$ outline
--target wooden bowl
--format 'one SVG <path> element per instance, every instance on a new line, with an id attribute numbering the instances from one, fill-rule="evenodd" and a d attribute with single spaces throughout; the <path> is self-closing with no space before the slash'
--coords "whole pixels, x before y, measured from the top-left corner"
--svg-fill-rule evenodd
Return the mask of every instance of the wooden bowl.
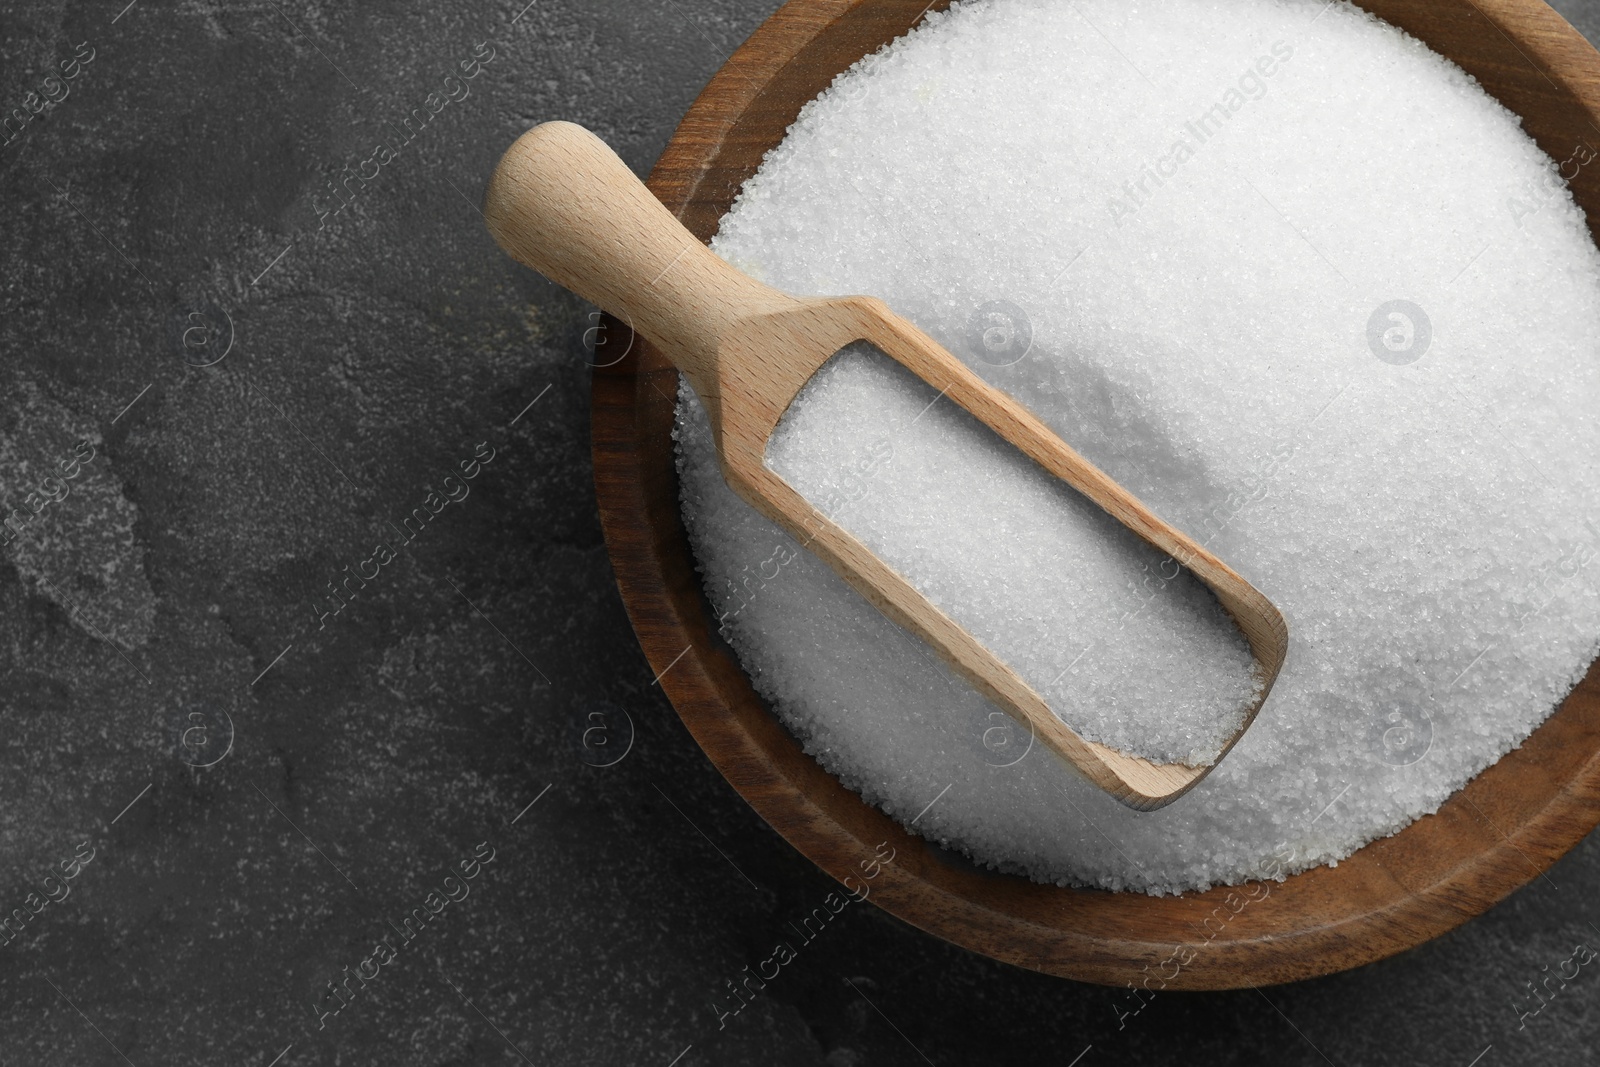
<path id="1" fill-rule="evenodd" d="M 1355 967 L 1418 945 L 1476 916 L 1543 871 L 1600 822 L 1600 669 L 1590 674 L 1530 739 L 1451 797 L 1437 813 L 1362 849 L 1340 864 L 1253 886 L 1253 900 L 1225 888 L 1173 898 L 1049 886 L 983 870 L 906 832 L 823 770 L 773 716 L 715 630 L 680 517 L 671 428 L 677 375 L 650 346 L 613 322 L 599 347 L 593 393 L 593 448 L 599 507 L 622 597 L 646 654 L 686 726 L 728 781 L 789 842 L 837 879 L 859 872 L 882 841 L 898 854 L 873 882 L 870 900 L 911 924 L 975 952 L 1046 973 L 1117 986 L 1158 974 L 1167 988 L 1222 989 L 1299 980 Z M 925 0 L 792 0 L 766 22 L 717 74 L 692 106 L 650 177 L 652 191 L 702 240 L 709 240 L 740 187 L 808 101 L 855 61 L 916 25 L 930 7 Z M 1511 110 L 1552 159 L 1566 159 L 1581 141 L 1600 146 L 1600 55 L 1546 4 L 1524 0 L 1367 0 L 1365 6 L 1459 64 Z M 1600 219 L 1600 167 L 1582 168 L 1570 185 L 1594 232 Z"/>

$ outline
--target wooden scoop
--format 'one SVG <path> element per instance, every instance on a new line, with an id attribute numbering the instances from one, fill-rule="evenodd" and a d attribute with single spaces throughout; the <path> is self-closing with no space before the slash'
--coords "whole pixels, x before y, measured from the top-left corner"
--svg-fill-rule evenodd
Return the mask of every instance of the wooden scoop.
<path id="1" fill-rule="evenodd" d="M 1170 802 L 1196 784 L 1211 768 L 1155 763 L 1081 738 L 1055 715 L 1037 691 L 850 534 L 821 513 L 763 462 L 768 438 L 800 389 L 831 356 L 858 339 L 874 345 L 1099 506 L 1154 548 L 1168 554 L 1212 590 L 1242 631 L 1252 650 L 1264 689 L 1224 754 L 1251 723 L 1286 657 L 1288 631 L 1279 612 L 1262 594 L 1198 544 L 1165 523 L 1061 440 L 1018 402 L 989 385 L 927 336 L 873 297 L 797 299 L 741 274 L 696 241 L 600 139 L 578 125 L 552 121 L 522 135 L 501 160 L 488 188 L 485 213 L 492 235 L 511 256 L 629 322 L 685 374 L 707 411 L 724 477 L 740 497 L 789 532 L 892 620 L 919 637 L 982 693 L 1100 787 L 1130 807 L 1148 811 Z"/>

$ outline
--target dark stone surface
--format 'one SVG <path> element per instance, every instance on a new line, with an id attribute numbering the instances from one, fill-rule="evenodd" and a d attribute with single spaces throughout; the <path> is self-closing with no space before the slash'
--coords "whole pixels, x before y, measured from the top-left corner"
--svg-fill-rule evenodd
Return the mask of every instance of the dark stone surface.
<path id="1" fill-rule="evenodd" d="M 1599 936 L 1600 848 L 1593 839 L 1500 908 L 1419 950 L 1349 974 L 1260 992 L 1161 996 L 1119 1030 L 1112 992 L 1016 971 L 931 939 L 864 905 L 849 908 L 746 1009 L 720 1026 L 713 1002 L 833 885 L 763 825 L 711 768 L 659 694 L 620 607 L 596 519 L 587 450 L 586 307 L 498 254 L 475 209 L 492 163 L 524 127 L 557 116 L 591 125 L 643 173 L 720 61 L 777 5 L 771 0 L 576 0 L 372 5 L 73 2 L 7 4 L 0 14 L 1 108 L 18 108 L 88 41 L 62 98 L 0 149 L 6 224 L 0 231 L 0 490 L 4 509 L 41 507 L 0 559 L 0 910 L 31 915 L 0 960 L 0 1062 L 22 1064 L 662 1064 L 768 1064 L 1438 1064 L 1593 1063 L 1600 1034 L 1600 977 L 1590 968 L 1519 1031 L 1523 987 Z M 408 141 L 397 125 L 483 40 L 493 58 Z M 398 951 L 338 1014 L 319 1020 L 314 1005 L 386 935 Z M 472 877 L 410 941 L 396 929 L 465 860 Z M 330 190 L 384 139 L 395 151 L 348 205 Z M 378 572 L 335 614 L 327 585 L 376 565 Z M 594 727 L 626 758 L 599 768 L 580 740 Z M 1600 3 L 1561 4 L 1584 30 L 1600 30 Z M 406 544 L 394 527 L 419 506 L 429 518 Z M 493 457 L 470 479 L 443 480 L 476 453 Z"/>

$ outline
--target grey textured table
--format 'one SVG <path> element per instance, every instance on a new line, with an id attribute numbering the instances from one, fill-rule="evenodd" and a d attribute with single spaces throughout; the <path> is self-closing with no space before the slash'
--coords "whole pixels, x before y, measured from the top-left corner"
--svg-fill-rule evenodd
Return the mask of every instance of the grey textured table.
<path id="1" fill-rule="evenodd" d="M 1600 948 L 1600 845 L 1592 838 L 1536 882 L 1469 926 L 1389 962 L 1301 985 L 1227 994 L 1165 995 L 1120 1027 L 1113 992 L 1013 970 L 922 935 L 872 908 L 849 909 L 742 1012 L 724 1017 L 728 987 L 831 882 L 763 825 L 711 768 L 654 686 L 616 595 L 595 512 L 587 447 L 586 306 L 507 261 L 487 237 L 475 206 L 497 155 L 528 125 L 558 116 L 591 125 L 643 174 L 708 76 L 776 4 L 773 0 L 551 0 L 344 7 L 292 0 L 9 3 L 0 15 L 4 110 L 26 105 L 64 61 L 74 73 L 37 117 L 7 128 L 0 160 L 4 390 L 0 397 L 0 503 L 30 515 L 0 561 L 0 913 L 0 1064 L 604 1064 L 1431 1064 L 1593 1063 L 1600 1057 L 1600 977 L 1589 967 L 1537 1016 L 1519 1017 L 1526 989 L 1585 942 Z M 635 731 L 626 759 L 598 768 L 585 729 L 621 742 Z M 1586 33 L 1600 32 L 1600 2 L 1558 5 Z"/>

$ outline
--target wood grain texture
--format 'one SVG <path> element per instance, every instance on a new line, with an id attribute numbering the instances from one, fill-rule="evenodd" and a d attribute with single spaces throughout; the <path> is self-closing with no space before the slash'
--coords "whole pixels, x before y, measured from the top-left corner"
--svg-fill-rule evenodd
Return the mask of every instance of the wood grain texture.
<path id="1" fill-rule="evenodd" d="M 688 378 L 707 411 L 721 471 L 733 491 L 815 554 L 884 614 L 928 645 L 939 657 L 1052 751 L 1121 803 L 1144 811 L 1173 802 L 1204 778 L 1215 765 L 1158 764 L 1082 738 L 1061 720 L 1038 691 L 868 547 L 808 501 L 765 463 L 768 443 L 790 404 L 820 367 L 846 346 L 864 340 L 894 359 L 1066 484 L 1097 504 L 1139 538 L 1183 567 L 1212 591 L 1246 637 L 1255 659 L 1256 694 L 1218 760 L 1239 741 L 1269 694 L 1289 649 L 1282 615 L 1258 590 L 1192 539 L 1170 526 L 1058 437 L 1020 403 L 987 383 L 915 326 L 872 297 L 797 299 L 744 275 L 713 254 L 673 217 L 603 141 L 579 125 L 551 121 L 525 132 L 504 155 L 489 184 L 484 212 L 490 231 L 511 256 L 604 308 L 623 316 Z"/>
<path id="2" fill-rule="evenodd" d="M 643 647 L 686 726 L 736 790 L 788 841 L 837 879 L 855 873 L 880 841 L 898 853 L 877 879 L 870 899 L 906 922 L 977 952 L 1038 971 L 1115 986 L 1148 981 L 1150 989 L 1220 989 L 1292 981 L 1352 968 L 1413 947 L 1470 919 L 1541 873 L 1600 822 L 1600 669 L 1594 669 L 1532 737 L 1424 818 L 1340 863 L 1258 886 L 1241 909 L 1239 891 L 1222 888 L 1167 898 L 1047 886 L 982 870 L 909 834 L 820 769 L 768 710 L 715 630 L 682 526 L 670 433 L 677 374 L 658 352 L 612 323 L 600 347 L 593 395 L 593 442 L 598 498 L 618 584 Z M 700 240 L 708 240 L 738 190 L 808 100 L 853 62 L 911 27 L 925 9 L 921 0 L 792 0 L 736 53 L 696 101 L 649 179 L 652 190 Z M 1364 5 L 1457 62 L 1524 120 L 1524 127 L 1554 159 L 1565 160 L 1581 141 L 1600 147 L 1600 55 L 1546 5 L 1515 0 L 1370 0 Z M 1569 186 L 1600 234 L 1600 168 L 1583 168 Z"/>

